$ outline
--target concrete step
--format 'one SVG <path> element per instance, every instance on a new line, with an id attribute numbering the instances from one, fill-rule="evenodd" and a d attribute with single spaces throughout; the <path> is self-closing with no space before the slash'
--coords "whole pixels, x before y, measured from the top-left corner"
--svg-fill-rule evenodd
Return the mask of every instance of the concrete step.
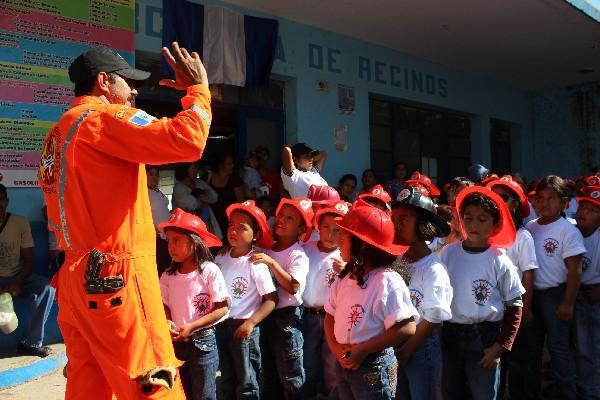
<path id="1" fill-rule="evenodd" d="M 49 345 L 52 349 L 52 354 L 46 358 L 42 358 L 31 356 L 26 356 L 15 353 L 4 353 L 0 354 L 0 391 L 29 381 L 62 369 L 67 361 L 64 343 Z"/>

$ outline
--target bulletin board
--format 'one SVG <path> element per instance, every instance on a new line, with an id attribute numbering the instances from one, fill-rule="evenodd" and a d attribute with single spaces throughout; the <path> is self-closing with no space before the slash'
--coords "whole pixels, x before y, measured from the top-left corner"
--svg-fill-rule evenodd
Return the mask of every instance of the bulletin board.
<path id="1" fill-rule="evenodd" d="M 73 85 L 68 76 L 68 67 L 73 59 L 91 46 L 101 45 L 113 48 L 134 66 L 135 44 L 135 0 L 1 0 L 0 5 L 0 183 L 10 187 L 37 187 L 37 168 L 45 135 L 64 111 L 68 109 L 74 97 Z"/>

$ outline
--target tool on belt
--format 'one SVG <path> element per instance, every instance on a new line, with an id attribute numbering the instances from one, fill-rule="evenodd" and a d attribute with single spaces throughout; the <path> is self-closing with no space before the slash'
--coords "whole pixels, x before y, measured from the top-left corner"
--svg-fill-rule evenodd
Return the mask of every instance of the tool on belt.
<path id="1" fill-rule="evenodd" d="M 96 249 L 91 249 L 89 258 L 84 275 L 85 281 L 84 288 L 88 294 L 108 294 L 116 292 L 124 287 L 124 280 L 121 275 L 115 276 L 107 276 L 100 279 L 100 274 L 105 262 L 106 258 L 104 253 Z"/>

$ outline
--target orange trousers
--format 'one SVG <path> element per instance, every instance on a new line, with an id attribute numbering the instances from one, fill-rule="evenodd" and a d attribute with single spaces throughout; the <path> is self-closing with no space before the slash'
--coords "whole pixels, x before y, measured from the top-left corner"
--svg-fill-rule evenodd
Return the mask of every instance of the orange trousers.
<path id="1" fill-rule="evenodd" d="M 87 254 L 78 258 L 68 255 L 58 274 L 57 293 L 59 308 L 58 322 L 65 341 L 68 360 L 66 399 L 101 400 L 115 398 L 122 400 L 137 399 L 186 399 L 178 375 L 171 390 L 155 385 L 141 385 L 137 378 L 158 367 L 179 367 L 182 363 L 176 359 L 168 330 L 157 277 L 154 254 L 142 251 L 147 254 L 135 254 L 127 253 L 116 256 L 114 260 L 105 263 L 101 276 L 123 275 L 125 287 L 112 294 L 88 294 L 84 288 L 84 274 L 88 258 Z"/>

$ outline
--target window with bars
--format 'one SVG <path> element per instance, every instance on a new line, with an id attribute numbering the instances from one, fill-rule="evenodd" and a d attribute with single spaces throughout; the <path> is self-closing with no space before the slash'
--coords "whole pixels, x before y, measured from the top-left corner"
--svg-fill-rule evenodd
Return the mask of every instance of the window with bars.
<path id="1" fill-rule="evenodd" d="M 399 161 L 406 163 L 409 173 L 414 170 L 419 170 L 430 177 L 437 184 L 444 183 L 453 177 L 466 174 L 471 152 L 470 135 L 470 120 L 468 116 L 451 112 L 424 108 L 406 104 L 386 98 L 370 96 L 370 142 L 371 166 L 383 181 L 391 178 L 392 166 Z"/>

